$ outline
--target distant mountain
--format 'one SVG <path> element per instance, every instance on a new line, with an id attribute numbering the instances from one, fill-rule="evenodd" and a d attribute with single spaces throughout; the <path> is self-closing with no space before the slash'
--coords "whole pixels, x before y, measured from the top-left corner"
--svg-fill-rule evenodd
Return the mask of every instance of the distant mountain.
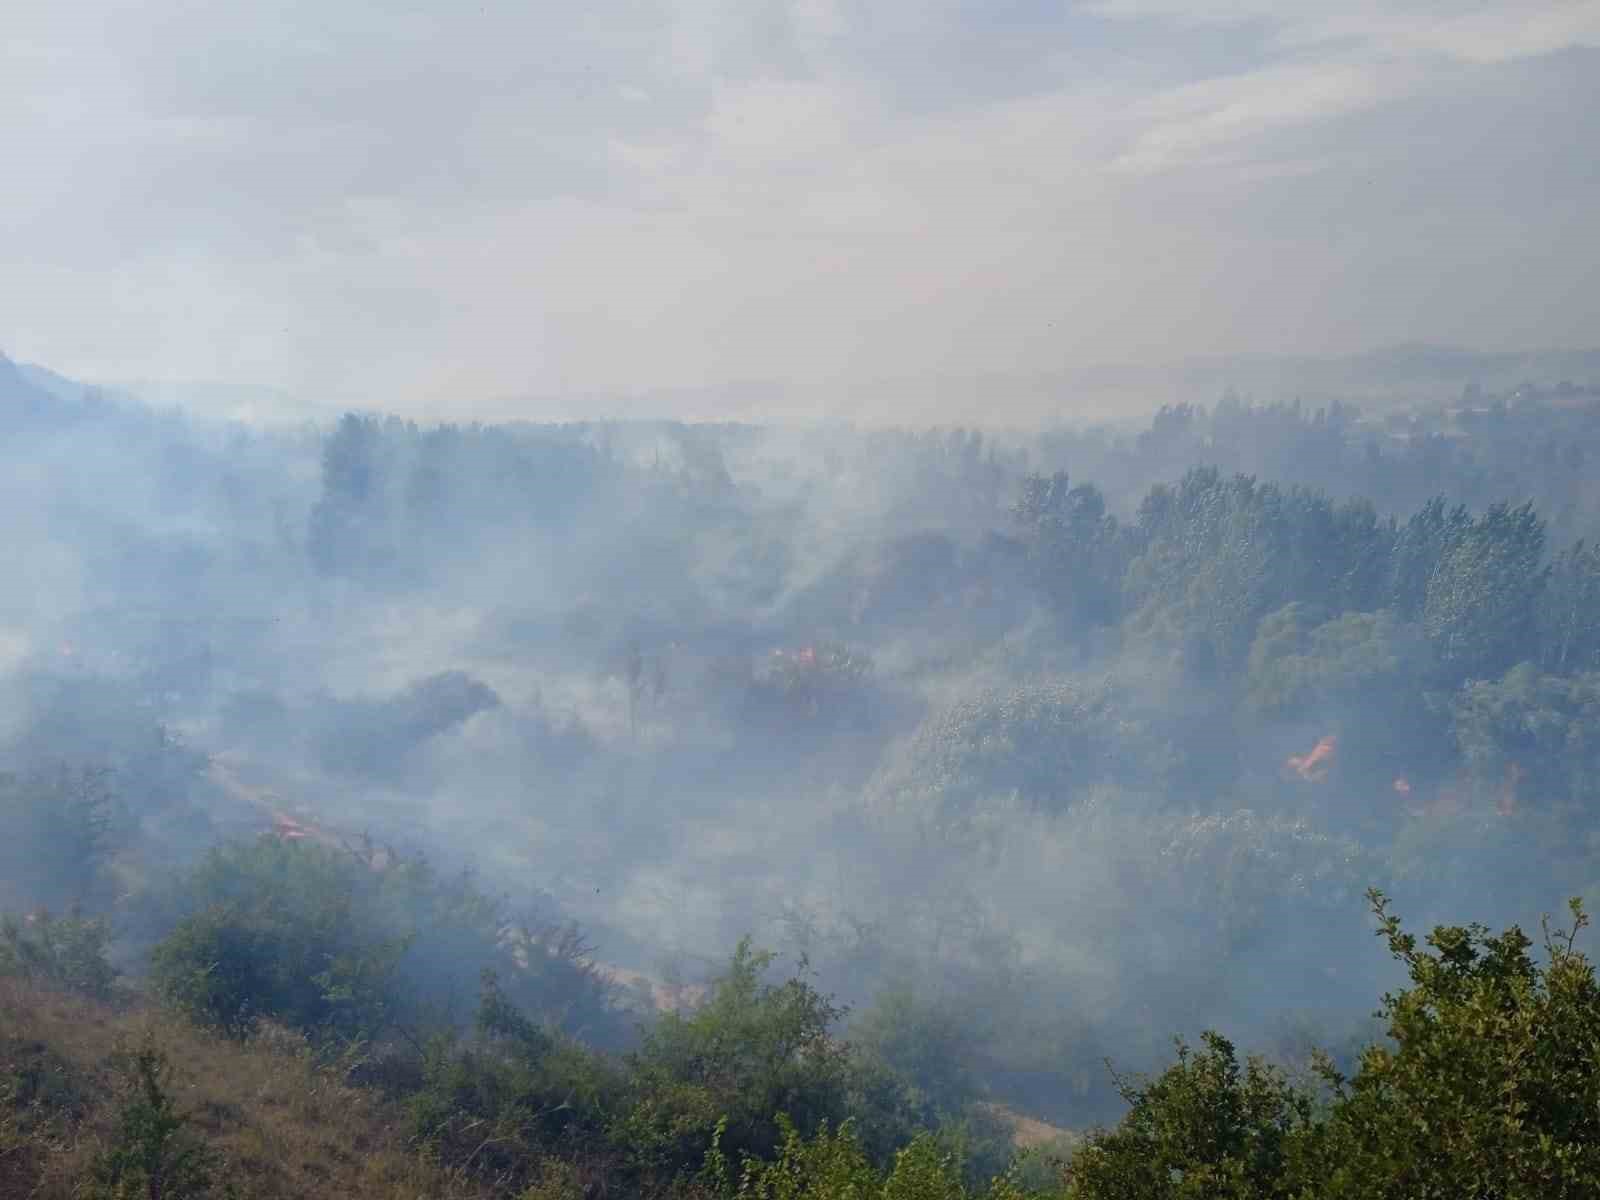
<path id="1" fill-rule="evenodd" d="M 1600 386 L 1600 349 L 1487 352 L 1423 344 L 1401 344 L 1343 356 L 1223 355 L 1149 364 L 1093 364 L 1050 371 L 1002 371 L 806 383 L 753 380 L 617 394 L 516 395 L 495 398 L 464 396 L 451 408 L 457 419 L 738 421 L 759 424 L 846 422 L 867 426 L 951 426 L 1032 428 L 1087 422 L 1142 422 L 1160 405 L 1184 402 L 1211 405 L 1230 391 L 1258 404 L 1299 400 L 1316 407 L 1337 399 L 1373 413 L 1456 401 L 1473 384 L 1489 393 L 1507 393 L 1524 384 Z M 41 367 L 0 358 L 0 402 L 9 410 L 0 420 L 79 420 L 90 411 L 131 406 L 176 407 L 206 418 L 264 424 L 335 421 L 341 412 L 266 386 L 202 381 L 139 381 L 98 388 Z"/>

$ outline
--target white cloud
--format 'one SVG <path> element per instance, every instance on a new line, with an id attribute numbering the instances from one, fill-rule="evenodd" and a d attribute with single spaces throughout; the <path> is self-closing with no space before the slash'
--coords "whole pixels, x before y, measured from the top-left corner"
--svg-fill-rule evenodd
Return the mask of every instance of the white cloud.
<path id="1" fill-rule="evenodd" d="M 1327 351 L 1398 339 L 1562 342 L 1600 326 L 1600 299 L 1572 283 L 1600 267 L 1600 249 L 1578 220 L 1600 197 L 1582 148 L 1600 142 L 1600 5 L 1535 0 L 1470 5 L 1113 0 L 1076 12 L 1045 4 L 846 4 L 829 0 L 716 0 L 570 7 L 272 0 L 242 8 L 171 0 L 67 6 L 24 0 L 0 49 L 0 136 L 7 147 L 8 187 L 0 196 L 0 348 L 82 375 L 248 379 L 341 402 L 463 412 L 495 395 L 691 386 L 752 377 L 862 386 L 881 375 L 1004 369 L 1039 372 L 1089 360 L 1230 350 Z"/>

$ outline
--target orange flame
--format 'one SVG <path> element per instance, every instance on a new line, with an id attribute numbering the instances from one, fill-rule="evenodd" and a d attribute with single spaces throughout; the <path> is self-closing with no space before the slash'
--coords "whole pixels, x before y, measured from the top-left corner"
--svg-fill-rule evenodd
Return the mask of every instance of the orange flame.
<path id="1" fill-rule="evenodd" d="M 1337 739 L 1334 735 L 1324 735 L 1307 755 L 1291 755 L 1286 761 L 1286 767 L 1307 782 L 1321 782 L 1326 778 L 1335 754 Z"/>
<path id="2" fill-rule="evenodd" d="M 1412 791 L 1412 786 L 1404 775 L 1394 778 L 1393 785 L 1393 790 L 1398 794 L 1402 796 L 1409 796 Z"/>

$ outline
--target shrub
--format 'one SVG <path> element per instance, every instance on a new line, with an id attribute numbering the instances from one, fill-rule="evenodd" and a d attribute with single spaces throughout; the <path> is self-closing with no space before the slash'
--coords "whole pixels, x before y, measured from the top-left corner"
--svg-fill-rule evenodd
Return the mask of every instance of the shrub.
<path id="1" fill-rule="evenodd" d="M 606 1163 L 613 1157 L 606 1139 L 608 1123 L 621 1104 L 624 1081 L 612 1060 L 528 1019 L 507 1000 L 493 972 L 484 972 L 474 1040 L 465 1044 L 452 1032 L 437 1034 L 424 1049 L 419 1086 L 407 1100 L 413 1140 L 433 1159 L 459 1173 L 505 1184 L 527 1185 L 551 1194 L 561 1192 L 569 1174 L 552 1168 L 550 1155 L 561 1154 L 567 1162 Z"/>
<path id="2" fill-rule="evenodd" d="M 620 1142 L 630 1147 L 641 1164 L 659 1167 L 688 1166 L 702 1159 L 721 1120 L 726 1144 L 736 1153 L 769 1154 L 781 1141 L 776 1115 L 786 1113 L 804 1133 L 844 1118 L 848 1091 L 848 1050 L 829 1033 L 843 1012 L 799 974 L 777 985 L 764 979 L 775 957 L 743 940 L 703 1006 L 691 1014 L 665 1013 L 630 1059 L 632 1094 L 629 1109 L 616 1131 Z"/>
<path id="3" fill-rule="evenodd" d="M 165 1053 L 149 1040 L 123 1057 L 120 1064 L 129 1086 L 118 1116 L 114 1141 L 95 1161 L 89 1195 L 106 1200 L 133 1200 L 136 1196 L 154 1200 L 193 1200 L 210 1194 L 216 1171 L 216 1158 L 190 1128 L 187 1116 L 177 1111 L 169 1089 L 172 1069 Z"/>
<path id="4" fill-rule="evenodd" d="M 13 975 L 105 1000 L 113 994 L 118 973 L 106 959 L 106 949 L 112 936 L 108 923 L 101 919 L 83 917 L 76 909 L 64 917 L 54 917 L 45 909 L 20 920 L 8 914 L 0 918 L 0 975 Z"/>
<path id="5" fill-rule="evenodd" d="M 750 1155 L 743 1156 L 737 1173 L 722 1147 L 723 1123 L 716 1128 L 699 1178 L 721 1200 L 954 1200 L 982 1197 L 986 1200 L 1021 1200 L 1025 1194 L 1016 1177 L 1008 1172 L 988 1182 L 988 1186 L 969 1193 L 954 1157 L 940 1147 L 932 1135 L 919 1135 L 897 1152 L 886 1169 L 874 1166 L 850 1121 L 834 1128 L 823 1122 L 810 1137 L 803 1137 L 792 1121 L 781 1116 L 776 1120 L 780 1138 L 773 1158 L 766 1160 Z"/>
<path id="6" fill-rule="evenodd" d="M 258 1016 L 271 1016 L 305 1032 L 349 1039 L 375 1036 L 401 1024 L 428 1025 L 452 1021 L 455 999 L 486 965 L 499 967 L 515 1002 L 560 1025 L 608 1029 L 616 1021 L 608 986 L 589 960 L 587 947 L 571 928 L 516 926 L 505 917 L 502 904 L 477 889 L 468 875 L 441 878 L 424 859 L 357 853 L 302 841 L 261 840 L 218 848 L 181 882 L 170 900 L 178 920 L 152 954 L 152 979 L 159 993 L 202 1024 L 241 1032 Z"/>
<path id="7" fill-rule="evenodd" d="M 302 1030 L 357 1036 L 376 1032 L 387 1023 L 397 990 L 398 960 L 407 943 L 405 935 L 374 925 L 371 912 L 362 911 L 365 887 L 342 854 L 323 847 L 263 840 L 253 845 L 238 845 L 214 851 L 186 881 L 182 896 L 199 910 L 183 918 L 153 952 L 151 978 L 157 992 L 198 1024 L 231 1032 L 244 1033 L 258 1016 L 270 1016 Z"/>
<path id="8" fill-rule="evenodd" d="M 85 899 L 94 891 L 111 850 L 116 804 L 110 785 L 110 773 L 104 769 L 63 767 L 35 770 L 24 775 L 0 774 L 0 827 L 6 831 L 0 842 L 0 901 L 26 908 L 41 904 L 63 906 Z"/>
<path id="9" fill-rule="evenodd" d="M 1591 963 L 1574 949 L 1577 935 L 1589 923 L 1579 900 L 1572 901 L 1573 926 L 1552 932 L 1545 924 L 1542 967 L 1530 953 L 1533 943 L 1515 926 L 1495 936 L 1482 926 L 1436 927 L 1422 950 L 1375 889 L 1368 897 L 1391 953 L 1409 972 L 1411 986 L 1382 999 L 1388 1042 L 1367 1046 L 1349 1079 L 1323 1055 L 1318 1070 L 1329 1092 L 1321 1102 L 1255 1059 L 1241 1071 L 1228 1041 L 1211 1033 L 1197 1054 L 1180 1045 L 1178 1061 L 1152 1084 L 1124 1089 L 1132 1108 L 1116 1130 L 1096 1132 L 1069 1162 L 1075 1195 L 1080 1200 L 1120 1197 L 1294 1197 L 1298 1200 L 1408 1200 L 1413 1197 L 1586 1197 L 1600 1194 L 1600 992 Z"/>
<path id="10" fill-rule="evenodd" d="M 1328 1197 L 1493 1196 L 1579 1197 L 1600 1192 L 1600 989 L 1591 963 L 1575 949 L 1576 936 L 1589 922 L 1579 900 L 1571 901 L 1572 927 L 1561 931 L 1544 926 L 1543 967 L 1529 954 L 1533 942 L 1515 926 L 1496 936 L 1480 925 L 1436 928 L 1426 940 L 1433 952 L 1420 949 L 1375 890 L 1369 897 L 1390 951 L 1409 972 L 1411 987 L 1384 998 L 1382 1010 L 1391 1044 L 1368 1047 L 1352 1080 L 1324 1069 L 1337 1097 L 1327 1129 L 1315 1146 Z"/>
<path id="11" fill-rule="evenodd" d="M 1069 1168 L 1078 1200 L 1108 1200 L 1132 1196 L 1153 1200 L 1234 1197 L 1240 1199 L 1292 1196 L 1285 1180 L 1293 1136 L 1312 1121 L 1311 1097 L 1293 1088 L 1276 1071 L 1258 1059 L 1249 1059 L 1241 1072 L 1232 1043 L 1210 1031 L 1198 1053 L 1179 1041 L 1177 1062 L 1156 1079 L 1141 1086 L 1119 1081 L 1120 1090 L 1132 1108 L 1116 1130 L 1098 1132 L 1071 1157 Z"/>

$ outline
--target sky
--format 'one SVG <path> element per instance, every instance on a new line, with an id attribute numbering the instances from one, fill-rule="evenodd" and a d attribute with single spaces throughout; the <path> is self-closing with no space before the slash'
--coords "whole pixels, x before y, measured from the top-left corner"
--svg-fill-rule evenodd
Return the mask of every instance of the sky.
<path id="1" fill-rule="evenodd" d="M 540 415 L 541 404 L 606 396 L 689 396 L 717 389 L 806 397 L 870 394 L 875 381 L 1063 371 L 1086 365 L 1236 353 L 1340 354 L 1392 343 L 1431 342 L 1494 350 L 1594 344 L 1600 325 L 1600 0 L 1098 0 L 1080 5 L 1011 0 L 587 0 L 582 4 L 457 0 L 78 0 L 10 0 L 0 63 L 0 351 L 91 381 L 222 380 L 323 403 L 446 418 Z"/>

